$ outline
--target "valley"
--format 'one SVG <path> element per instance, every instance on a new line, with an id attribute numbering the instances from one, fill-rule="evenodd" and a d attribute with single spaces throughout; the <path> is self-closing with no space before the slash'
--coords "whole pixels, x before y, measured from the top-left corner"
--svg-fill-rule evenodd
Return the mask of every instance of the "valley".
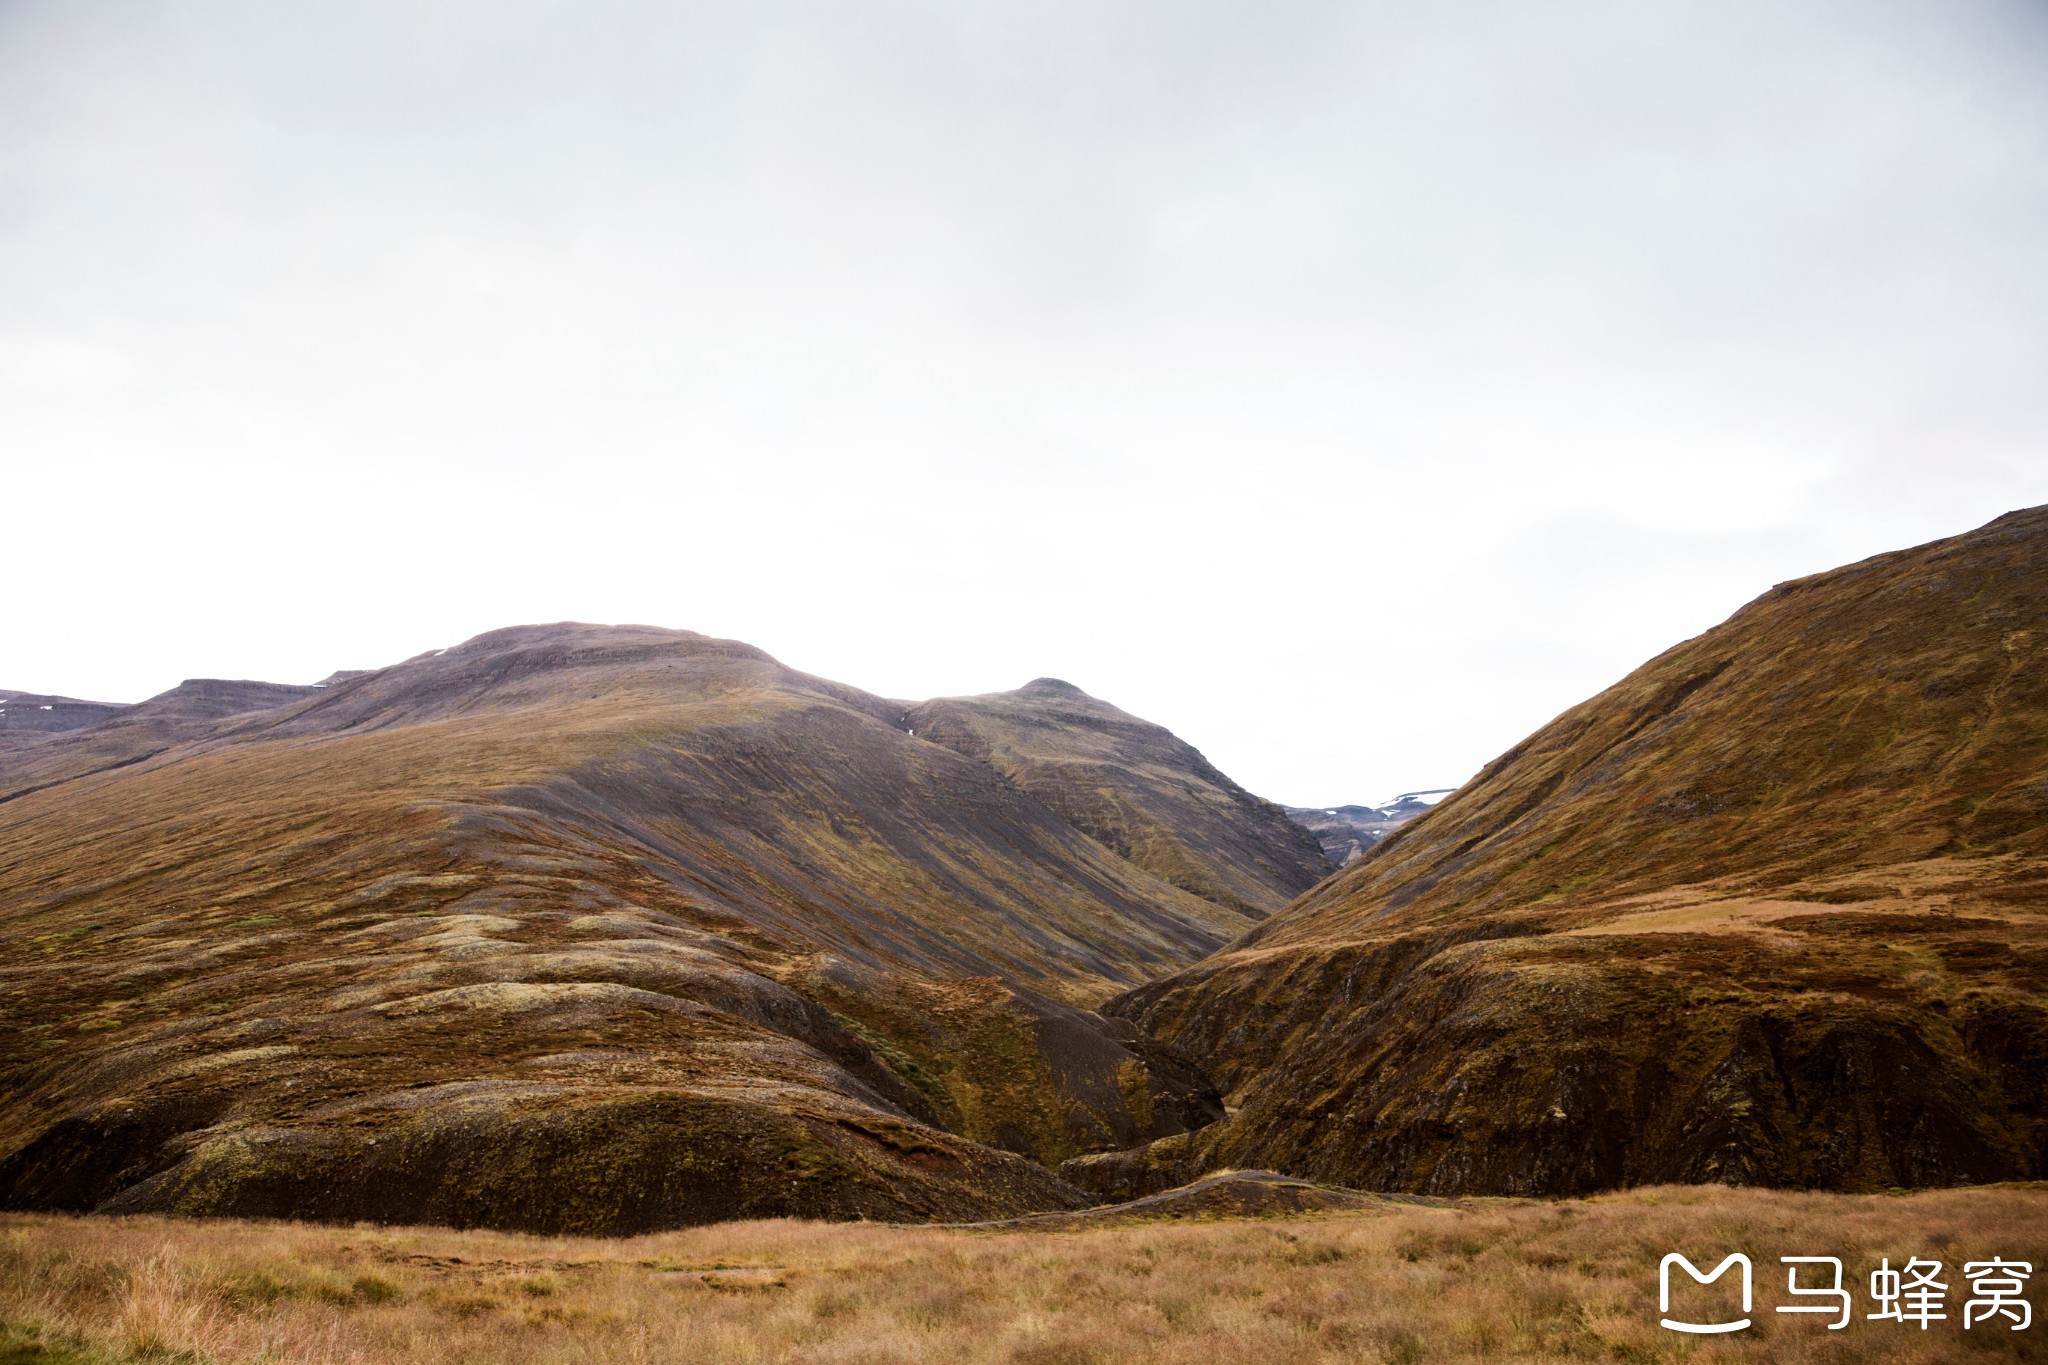
<path id="1" fill-rule="evenodd" d="M 793 671 L 750 645 L 650 627 L 525 626 L 307 687 L 196 679 L 136 707 L 5 694 L 28 717 L 0 734 L 0 1187 L 17 1259 L 147 1226 L 201 1270 L 153 1268 L 123 1249 L 110 1282 L 213 1302 L 225 1359 L 318 1317 L 334 1340 L 397 1340 L 467 1294 L 499 1340 L 546 1359 L 547 1304 L 403 1271 L 395 1308 L 251 1306 L 204 1219 L 288 1219 L 275 1253 L 334 1265 L 306 1282 L 347 1285 L 371 1242 L 465 1266 L 478 1254 L 452 1232 L 321 1233 L 300 1223 L 562 1238 L 670 1236 L 680 1265 L 744 1244 L 784 1269 L 781 1327 L 736 1327 L 704 1297 L 689 1322 L 765 1359 L 842 1337 L 826 1301 L 938 1358 L 982 1358 L 862 1276 L 916 1246 L 938 1276 L 1008 1277 L 1015 1246 L 1074 1280 L 1170 1253 L 1235 1295 L 1234 1244 L 1285 1250 L 1314 1237 L 1353 1247 L 1434 1333 L 1410 1352 L 1377 1309 L 1173 1309 L 1145 1328 L 1070 1305 L 1059 1320 L 1124 1359 L 1162 1358 L 1183 1331 L 1281 1343 L 1272 1358 L 1466 1359 L 1504 1341 L 1546 1357 L 1646 1349 L 1599 1268 L 1575 1285 L 1581 1328 L 1473 1326 L 1535 1294 L 1532 1229 L 1577 1208 L 1669 1229 L 1669 1210 L 1868 1232 L 1902 1191 L 2012 1236 L 2048 1165 L 2048 513 L 2035 508 L 1966 534 L 1783 585 L 1535 732 L 1454 793 L 1291 813 L 1242 789 L 1182 739 L 1055 678 L 990 695 L 904 702 Z M 1385 1251 L 1464 1223 L 1487 1229 L 1453 1259 L 1508 1275 L 1506 1307 L 1458 1294 L 1434 1305 Z M 9 1330 L 122 1357 L 81 1286 L 63 1308 L 13 1310 Z M 640 1270 L 561 1291 L 577 1323 L 653 1316 Z M 1584 1253 L 1598 1268 L 1644 1238 L 1615 1222 Z M 825 1229 L 844 1222 L 960 1225 L 917 1233 Z M 583 1266 L 597 1244 L 517 1256 Z M 1023 1328 L 960 1311 L 1023 1351 Z M 201 1222 L 65 1222 L 83 1214 Z"/>

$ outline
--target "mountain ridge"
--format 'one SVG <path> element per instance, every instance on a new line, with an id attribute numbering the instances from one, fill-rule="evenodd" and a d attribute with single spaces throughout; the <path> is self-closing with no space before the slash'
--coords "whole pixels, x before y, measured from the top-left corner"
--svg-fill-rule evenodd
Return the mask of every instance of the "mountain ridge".
<path id="1" fill-rule="evenodd" d="M 1250 918 L 1152 876 L 986 765 L 904 731 L 902 704 L 787 669 L 753 646 L 651 627 L 513 627 L 246 711 L 205 689 L 184 701 L 229 715 L 132 715 L 0 753 L 0 923 L 23 953 L 0 971 L 0 1201 L 10 1206 L 233 1213 L 615 1231 L 739 1216 L 995 1217 L 1085 1204 L 1050 1168 L 1075 1152 L 1126 1147 L 1221 1115 L 1205 1076 L 1131 1026 L 1088 1008 L 1105 995 L 1221 945 Z"/>
<path id="2" fill-rule="evenodd" d="M 737 1217 L 807 1216 L 994 1221 L 1142 1197 L 1235 1167 L 1355 1188 L 1441 1195 L 1562 1195 L 1668 1180 L 1869 1189 L 2048 1177 L 2048 507 L 1779 586 L 1555 719 L 1331 874 L 1327 845 L 1167 731 L 1050 677 L 1005 693 L 904 703 L 789 669 L 752 645 L 652 627 L 518 626 L 308 688 L 204 679 L 69 729 L 36 715 L 0 739 L 0 930 L 18 950 L 0 969 L 0 1206 L 471 1223 L 545 1231 L 628 1231 Z"/>
<path id="3" fill-rule="evenodd" d="M 902 720 L 912 733 L 983 763 L 1044 802 L 1097 841 L 1175 886 L 1254 918 L 1263 918 L 1321 879 L 1330 870 L 1319 844 L 1278 806 L 1253 796 L 1214 767 L 1200 752 L 1165 729 L 1123 712 L 1061 679 L 1039 678 L 1012 692 L 928 701 L 907 709 Z"/>

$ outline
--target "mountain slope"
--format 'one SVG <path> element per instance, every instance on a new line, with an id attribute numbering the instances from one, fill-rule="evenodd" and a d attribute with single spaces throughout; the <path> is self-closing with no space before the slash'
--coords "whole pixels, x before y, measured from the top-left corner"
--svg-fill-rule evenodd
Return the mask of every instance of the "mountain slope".
<path id="1" fill-rule="evenodd" d="M 239 680 L 190 679 L 167 691 L 133 705 L 116 705 L 0 692 L 0 801 L 91 773 L 127 766 L 208 736 L 218 720 L 268 710 L 317 696 L 321 686 L 298 686 Z"/>
<path id="2" fill-rule="evenodd" d="M 9 1205 L 413 1220 L 610 1231 L 739 1216 L 985 1217 L 1081 1203 L 1046 1167 L 1078 1152 L 1130 1146 L 1220 1114 L 1205 1077 L 1131 1027 L 1086 1008 L 1108 993 L 1199 958 L 1251 924 L 1244 914 L 1166 883 L 1087 835 L 996 770 L 901 729 L 904 706 L 787 669 L 749 646 L 653 629 L 554 626 L 514 629 L 295 695 L 189 700 L 181 717 L 121 716 L 0 758 L 0 929 L 11 947 L 0 990 L 0 1200 Z"/>
<path id="3" fill-rule="evenodd" d="M 1059 679 L 1041 678 L 1016 691 L 985 696 L 934 700 L 908 710 L 903 721 L 917 736 L 958 751 L 994 769 L 1099 841 L 1174 886 L 1255 917 L 1270 914 L 1319 881 L 1331 870 L 1316 840 L 1275 805 L 1250 795 L 1169 730 L 1129 715 Z"/>
<path id="4" fill-rule="evenodd" d="M 60 696 L 33 694 L 0 688 L 0 735 L 11 737 L 40 736 L 102 723 L 125 708 L 117 704 L 91 702 Z"/>
<path id="5" fill-rule="evenodd" d="M 1136 1153 L 1079 1160 L 1069 1175 L 1118 1192 L 1171 1183 L 1209 1165 L 1259 1166 L 1374 1189 L 1564 1193 L 1638 1182 L 1694 1179 L 1868 1189 L 2048 1175 L 2048 539 L 2048 509 L 2031 509 L 1965 535 L 1783 585 L 1541 729 L 1448 799 L 1217 956 L 1108 1005 L 1204 1063 L 1239 1103 L 1231 1122 Z"/>

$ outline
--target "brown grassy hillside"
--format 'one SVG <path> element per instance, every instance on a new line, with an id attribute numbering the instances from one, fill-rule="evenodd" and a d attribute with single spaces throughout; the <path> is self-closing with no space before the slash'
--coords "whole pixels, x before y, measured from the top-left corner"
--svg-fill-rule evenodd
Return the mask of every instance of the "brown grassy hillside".
<path id="1" fill-rule="evenodd" d="M 1433 810 L 1221 954 L 1111 1005 L 1192 1054 L 1233 1093 L 1240 1112 L 1227 1124 L 1138 1153 L 1079 1162 L 1073 1175 L 1121 1191 L 1174 1183 L 1212 1164 L 1258 1165 L 1373 1189 L 1566 1193 L 1641 1182 L 1704 1180 L 1857 1189 L 2030 1178 L 2048 1171 L 2048 508 L 2010 514 L 1972 533 L 1783 585 L 1538 731 Z"/>
<path id="2" fill-rule="evenodd" d="M 1014 692 L 925 702 L 903 718 L 918 736 L 959 751 L 993 768 L 1094 838 L 1169 883 L 1258 919 L 1270 914 L 1321 880 L 1332 869 L 1315 838 L 1279 807 L 1246 792 L 1170 731 L 1132 716 L 1062 680 L 1041 678 Z"/>
<path id="3" fill-rule="evenodd" d="M 0 802 L 76 777 L 127 766 L 210 735 L 216 722 L 228 717 L 269 710 L 316 696 L 321 687 L 219 679 L 193 679 L 135 705 L 118 705 L 0 692 Z"/>
<path id="4" fill-rule="evenodd" d="M 0 758 L 0 1200 L 13 1207 L 237 1213 L 615 1232 L 739 1216 L 986 1217 L 1080 1203 L 1047 1164 L 1185 1129 L 1219 1112 L 1205 1078 L 1128 1025 L 1085 1008 L 1109 993 L 1194 960 L 1249 926 L 1239 911 L 1170 885 L 1096 840 L 989 766 L 904 732 L 902 705 L 791 671 L 748 646 L 654 629 L 557 626 L 504 631 L 253 711 L 211 694 L 31 741 Z"/>

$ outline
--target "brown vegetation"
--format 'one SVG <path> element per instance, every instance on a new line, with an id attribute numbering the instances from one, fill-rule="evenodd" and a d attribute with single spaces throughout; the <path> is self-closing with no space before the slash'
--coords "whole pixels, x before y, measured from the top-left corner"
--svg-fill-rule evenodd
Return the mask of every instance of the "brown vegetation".
<path id="1" fill-rule="evenodd" d="M 1564 1193 L 1670 1180 L 1850 1189 L 1965 1183 L 2048 1175 L 2048 509 L 2033 509 L 1959 537 L 1781 586 L 1540 730 L 1451 797 L 1222 953 L 1110 1004 L 1207 1066 L 1239 1110 L 1229 1122 L 1143 1151 L 1073 1162 L 1068 1175 L 1123 1195 L 1174 1184 L 1212 1166 L 1255 1165 L 1357 1187 L 1460 1193 Z"/>
<path id="2" fill-rule="evenodd" d="M 904 716 L 917 735 L 981 761 L 1045 803 L 1099 842 L 1170 884 L 1258 919 L 1279 909 L 1325 877 L 1332 867 L 1315 837 L 1282 808 L 1248 793 L 1172 732 L 1128 714 L 1059 679 L 1039 678 L 1014 692 L 925 702 Z"/>
<path id="3" fill-rule="evenodd" d="M 1017 1362 L 1021 1365 L 1157 1362 L 1707 1361 L 1848 1362 L 2043 1359 L 2048 1322 L 2021 1332 L 1961 1324 L 1962 1262 L 1996 1255 L 2048 1267 L 2048 1189 L 2010 1186 L 1883 1197 L 1667 1187 L 1562 1203 L 1484 1200 L 1442 1207 L 1380 1203 L 1366 1210 L 1263 1220 L 1221 1219 L 993 1231 L 756 1221 L 613 1241 L 443 1230 L 21 1215 L 0 1217 L 0 1360 L 66 1365 L 137 1361 L 553 1365 L 557 1362 Z M 1658 1326 L 1657 1262 L 1674 1249 L 1703 1264 L 1738 1249 L 1756 1260 L 1754 1328 L 1730 1338 L 1683 1338 Z M 1896 1266 L 1915 1254 L 1945 1262 L 1949 1318 L 1928 1328 L 1868 1320 L 1864 1281 L 1881 1256 Z M 1781 1255 L 1840 1255 L 1856 1292 L 1857 1320 L 1837 1333 L 1815 1318 L 1785 1316 Z"/>
<path id="4" fill-rule="evenodd" d="M 1075 1154 L 1127 1146 L 1208 1121 L 1222 1112 L 1207 1079 L 1130 1025 L 1087 1008 L 1107 994 L 1198 958 L 1253 921 L 1151 874 L 985 764 L 907 733 L 903 705 L 786 669 L 755 648 L 681 632 L 565 625 L 514 629 L 317 689 L 193 683 L 97 725 L 14 736 L 0 770 L 0 1203 L 13 1207 L 447 1222 L 546 1231 L 623 1232 L 738 1217 L 994 1218 L 1086 1202 L 1048 1169 Z M 1165 776 L 1148 747 L 1117 782 L 1128 795 Z M 1097 768 L 1113 767 L 1113 743 L 1088 737 Z"/>
<path id="5" fill-rule="evenodd" d="M 737 1218 L 997 1221 L 1155 1193 L 1224 1167 L 1259 1167 L 1355 1189 L 1549 1195 L 1677 1181 L 1867 1190 L 2048 1176 L 2048 510 L 1783 586 L 1552 723 L 1345 870 L 1261 922 L 1319 866 L 1316 843 L 1169 734 L 1050 679 L 1011 694 L 908 705 L 793 672 L 749 646 L 649 628 L 526 627 L 311 690 L 196 682 L 101 723 L 9 733 L 0 771 L 0 1206 L 625 1233 Z"/>

